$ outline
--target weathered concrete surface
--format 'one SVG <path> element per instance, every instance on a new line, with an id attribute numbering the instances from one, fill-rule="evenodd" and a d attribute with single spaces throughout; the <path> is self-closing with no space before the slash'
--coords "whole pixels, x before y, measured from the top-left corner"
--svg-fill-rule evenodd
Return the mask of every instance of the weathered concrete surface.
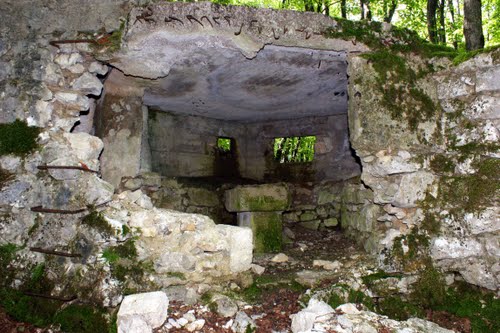
<path id="1" fill-rule="evenodd" d="M 119 53 L 114 55 L 111 63 L 126 74 L 151 79 L 159 79 L 146 90 L 144 99 L 146 104 L 161 110 L 220 119 L 252 122 L 266 120 L 290 119 L 346 113 L 347 101 L 346 55 L 350 52 L 366 51 L 366 47 L 361 44 L 355 45 L 347 41 L 325 38 L 321 33 L 328 27 L 334 27 L 337 23 L 329 18 L 309 13 L 240 7 L 225 7 L 206 2 L 193 4 L 171 3 L 154 4 L 144 9 L 133 10 L 128 21 L 124 44 Z"/>
<path id="2" fill-rule="evenodd" d="M 283 211 L 287 209 L 290 203 L 290 197 L 287 186 L 284 184 L 265 184 L 259 185 L 239 186 L 225 192 L 225 205 L 227 210 L 231 212 L 258 212 Z"/>

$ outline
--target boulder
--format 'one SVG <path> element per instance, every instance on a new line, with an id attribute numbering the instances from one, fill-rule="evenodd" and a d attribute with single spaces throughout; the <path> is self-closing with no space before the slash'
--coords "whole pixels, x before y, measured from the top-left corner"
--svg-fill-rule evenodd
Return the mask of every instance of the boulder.
<path id="1" fill-rule="evenodd" d="M 167 320 L 169 300 L 166 294 L 161 291 L 153 292 L 129 295 L 124 298 L 117 315 L 118 333 L 144 332 L 136 330 L 139 328 L 147 331 L 147 327 L 154 329 L 160 327 Z"/>

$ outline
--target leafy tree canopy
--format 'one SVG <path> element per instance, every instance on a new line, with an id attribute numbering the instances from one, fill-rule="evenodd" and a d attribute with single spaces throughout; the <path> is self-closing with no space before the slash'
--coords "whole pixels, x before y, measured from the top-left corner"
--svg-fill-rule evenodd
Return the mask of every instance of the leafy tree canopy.
<path id="1" fill-rule="evenodd" d="M 312 11 L 335 17 L 341 17 L 353 20 L 358 20 L 362 19 L 383 22 L 389 22 L 397 26 L 408 28 L 415 31 L 423 38 L 430 40 L 428 24 L 428 4 L 431 0 L 211 0 L 215 3 L 230 5 L 239 5 L 266 8 L 283 9 L 302 11 Z M 464 0 L 434 0 L 436 4 L 435 15 L 436 25 L 435 29 L 438 36 L 436 43 L 449 45 L 462 50 L 465 42 L 463 31 Z M 500 43 L 500 0 L 482 0 L 482 23 L 486 47 Z"/>

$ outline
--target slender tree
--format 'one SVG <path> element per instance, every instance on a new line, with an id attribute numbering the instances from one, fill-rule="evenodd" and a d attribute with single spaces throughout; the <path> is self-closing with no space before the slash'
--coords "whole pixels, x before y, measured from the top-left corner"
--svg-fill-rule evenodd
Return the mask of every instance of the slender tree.
<path id="1" fill-rule="evenodd" d="M 481 0 L 464 0 L 464 33 L 466 44 L 466 51 L 475 50 L 483 48 L 485 42 L 482 27 L 481 4 Z"/>
<path id="2" fill-rule="evenodd" d="M 438 42 L 436 14 L 438 5 L 438 0 L 427 0 L 427 26 L 429 37 L 430 42 L 434 43 Z"/>
<path id="3" fill-rule="evenodd" d="M 438 7 L 439 9 L 439 20 L 438 39 L 439 43 L 444 44 L 446 44 L 446 36 L 445 15 L 445 0 L 440 0 Z"/>
<path id="4" fill-rule="evenodd" d="M 398 4 L 398 0 L 391 0 L 391 2 L 389 8 L 384 11 L 385 13 L 384 18 L 384 22 L 391 23 L 393 17 L 396 11 Z M 386 5 L 387 7 L 387 4 Z"/>
<path id="5" fill-rule="evenodd" d="M 341 14 L 342 18 L 347 19 L 347 7 L 346 0 L 341 0 L 340 2 L 341 10 Z"/>

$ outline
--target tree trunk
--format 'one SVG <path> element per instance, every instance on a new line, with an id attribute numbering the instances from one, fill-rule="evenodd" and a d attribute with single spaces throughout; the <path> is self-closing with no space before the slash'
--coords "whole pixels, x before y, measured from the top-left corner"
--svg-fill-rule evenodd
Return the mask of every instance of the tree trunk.
<path id="1" fill-rule="evenodd" d="M 304 0 L 305 10 L 306 11 L 310 12 L 314 12 L 315 11 L 314 9 L 314 5 L 313 0 Z"/>
<path id="2" fill-rule="evenodd" d="M 365 3 L 367 10 L 367 16 L 366 16 L 368 21 L 371 21 L 372 19 L 372 14 L 370 6 L 370 0 L 364 0 L 365 2 Z"/>
<path id="3" fill-rule="evenodd" d="M 484 37 L 482 29 L 481 4 L 481 0 L 464 0 L 464 34 L 466 42 L 466 51 L 481 49 L 484 47 Z"/>
<path id="4" fill-rule="evenodd" d="M 323 0 L 324 8 L 324 13 L 326 16 L 330 16 L 330 5 L 329 0 Z"/>
<path id="5" fill-rule="evenodd" d="M 347 19 L 347 13 L 346 4 L 346 0 L 341 0 L 341 14 L 342 18 Z"/>
<path id="6" fill-rule="evenodd" d="M 451 17 L 452 26 L 452 30 L 453 32 L 456 31 L 456 30 L 455 11 L 454 10 L 453 0 L 449 0 L 448 5 Z M 458 48 L 458 42 L 456 38 L 455 34 L 453 34 L 453 46 L 455 49 L 456 51 Z"/>
<path id="7" fill-rule="evenodd" d="M 384 18 L 384 22 L 391 23 L 392 19 L 394 15 L 398 4 L 398 0 L 392 0 L 391 3 L 391 5 L 388 12 L 385 16 Z"/>
<path id="8" fill-rule="evenodd" d="M 364 20 L 365 18 L 364 4 L 364 0 L 360 0 L 360 6 L 361 16 L 361 20 Z"/>
<path id="9" fill-rule="evenodd" d="M 427 0 L 427 25 L 429 36 L 429 40 L 433 43 L 437 43 L 438 39 L 437 36 L 437 32 L 436 13 L 438 4 L 438 0 Z"/>
<path id="10" fill-rule="evenodd" d="M 438 32 L 439 42 L 443 44 L 446 44 L 446 36 L 445 17 L 445 0 L 441 0 L 439 6 L 439 18 L 440 26 Z"/>

